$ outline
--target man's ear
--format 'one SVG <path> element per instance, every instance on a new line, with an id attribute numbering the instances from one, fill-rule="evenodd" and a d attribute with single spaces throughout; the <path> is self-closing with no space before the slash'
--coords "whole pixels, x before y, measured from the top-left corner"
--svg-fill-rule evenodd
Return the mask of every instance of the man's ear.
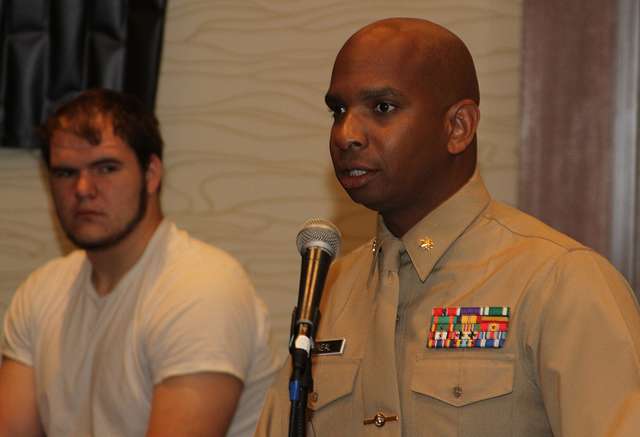
<path id="1" fill-rule="evenodd" d="M 479 122 L 480 116 L 479 108 L 476 102 L 470 99 L 465 99 L 456 103 L 449 108 L 446 115 L 449 131 L 449 140 L 447 146 L 449 153 L 456 155 L 465 151 L 475 136 Z"/>
<path id="2" fill-rule="evenodd" d="M 158 156 L 153 153 L 150 157 L 148 165 L 145 174 L 146 189 L 148 194 L 153 194 L 158 192 L 160 187 L 163 175 L 163 166 L 162 162 Z"/>

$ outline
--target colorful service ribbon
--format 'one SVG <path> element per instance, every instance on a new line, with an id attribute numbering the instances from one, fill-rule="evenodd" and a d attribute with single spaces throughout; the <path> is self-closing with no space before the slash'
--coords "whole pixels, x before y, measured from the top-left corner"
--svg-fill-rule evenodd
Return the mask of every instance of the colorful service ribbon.
<path id="1" fill-rule="evenodd" d="M 432 309 L 432 318 L 427 343 L 427 348 L 502 348 L 507 337 L 510 313 L 510 307 L 437 307 Z"/>

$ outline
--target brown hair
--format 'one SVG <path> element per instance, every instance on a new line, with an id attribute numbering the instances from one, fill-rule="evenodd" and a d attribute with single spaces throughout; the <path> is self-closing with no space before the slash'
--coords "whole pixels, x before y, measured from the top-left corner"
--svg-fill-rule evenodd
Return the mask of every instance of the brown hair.
<path id="1" fill-rule="evenodd" d="M 162 160 L 163 142 L 160 132 L 158 121 L 154 114 L 147 110 L 137 97 L 107 89 L 92 89 L 83 92 L 70 100 L 60 105 L 41 127 L 40 131 L 43 142 L 41 146 L 42 158 L 48 167 L 50 163 L 50 141 L 55 131 L 63 129 L 69 131 L 94 145 L 98 145 L 101 141 L 101 130 L 97 122 L 102 116 L 111 122 L 114 133 L 134 151 L 142 169 L 146 169 L 153 154 Z"/>

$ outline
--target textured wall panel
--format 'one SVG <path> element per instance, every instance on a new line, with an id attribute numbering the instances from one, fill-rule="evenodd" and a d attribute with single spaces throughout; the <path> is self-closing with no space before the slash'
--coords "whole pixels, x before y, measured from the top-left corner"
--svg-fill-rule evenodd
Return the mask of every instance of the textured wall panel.
<path id="1" fill-rule="evenodd" d="M 172 0 L 169 4 L 157 107 L 166 143 L 166 179 L 162 188 L 165 213 L 198 237 L 233 253 L 245 265 L 272 313 L 275 340 L 284 354 L 290 313 L 296 298 L 300 259 L 295 248 L 295 236 L 304 219 L 321 215 L 337 223 L 344 233 L 346 251 L 369 239 L 374 231 L 374 214 L 352 203 L 334 180 L 327 144 L 331 118 L 323 103 L 334 58 L 345 39 L 361 26 L 376 19 L 391 16 L 412 16 L 429 18 L 451 28 L 468 43 L 479 70 L 482 98 L 482 121 L 479 135 L 481 168 L 492 192 L 500 199 L 515 203 L 519 120 L 518 101 L 521 2 L 488 0 L 450 1 L 415 0 L 411 1 L 248 1 Z M 14 287 L 34 267 L 62 250 L 52 225 L 45 192 L 34 157 L 19 152 L 0 154 L 0 272 L 1 302 L 7 302 Z"/>

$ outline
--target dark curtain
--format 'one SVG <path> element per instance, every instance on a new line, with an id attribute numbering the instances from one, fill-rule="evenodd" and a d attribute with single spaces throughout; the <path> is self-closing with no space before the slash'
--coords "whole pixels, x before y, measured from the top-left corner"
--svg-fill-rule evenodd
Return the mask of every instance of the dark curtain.
<path id="1" fill-rule="evenodd" d="M 41 123 L 55 104 L 85 89 L 98 87 L 114 89 L 137 95 L 152 111 L 154 107 L 162 46 L 164 24 L 167 0 L 0 0 L 0 145 L 10 147 L 37 147 L 35 127 Z"/>
<path id="2" fill-rule="evenodd" d="M 554 227 L 593 248 L 606 256 L 610 255 L 610 233 L 611 219 L 613 104 L 612 95 L 616 57 L 616 2 L 589 0 L 564 0 L 560 9 L 557 2 L 537 1 L 524 1 L 523 6 L 522 112 L 522 139 L 520 148 L 519 187 L 519 207 Z"/>

